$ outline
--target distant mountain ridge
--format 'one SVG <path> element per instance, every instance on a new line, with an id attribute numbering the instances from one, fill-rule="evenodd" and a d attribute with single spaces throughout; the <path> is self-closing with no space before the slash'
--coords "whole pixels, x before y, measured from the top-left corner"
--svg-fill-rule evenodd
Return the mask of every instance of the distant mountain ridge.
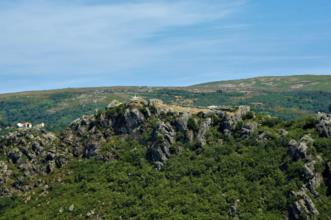
<path id="1" fill-rule="evenodd" d="M 331 75 L 295 75 L 291 76 L 267 76 L 236 80 L 219 81 L 203 83 L 190 86 L 196 88 L 222 88 L 232 90 L 244 90 L 267 91 L 296 91 L 300 90 L 311 91 L 331 91 Z"/>
<path id="2" fill-rule="evenodd" d="M 319 112 L 331 112 L 331 75 L 325 75 L 321 76 L 313 75 L 303 75 L 299 76 L 262 77 L 239 80 L 223 81 L 212 82 L 185 87 L 167 87 L 127 86 L 105 87 L 83 88 L 72 88 L 53 90 L 24 92 L 5 94 L 0 94 L 0 128 L 11 126 L 15 126 L 16 123 L 28 121 L 37 124 L 44 122 L 48 128 L 53 131 L 58 131 L 67 126 L 71 121 L 84 114 L 91 114 L 97 109 L 101 109 L 108 105 L 114 99 L 124 102 L 136 95 L 148 99 L 160 99 L 169 104 L 175 104 L 192 107 L 207 107 L 211 105 L 227 106 L 250 105 L 255 112 L 262 112 L 287 119 L 292 119 Z"/>
<path id="3" fill-rule="evenodd" d="M 129 92 L 165 89 L 186 90 L 191 91 L 194 89 L 210 89 L 225 88 L 231 90 L 250 89 L 248 90 L 264 91 L 297 91 L 301 90 L 308 91 L 326 91 L 331 92 L 331 75 L 289 75 L 287 76 L 263 76 L 241 79 L 225 80 L 213 81 L 186 86 L 122 86 L 83 87 L 79 88 L 68 88 L 49 90 L 31 91 L 27 91 L 8 93 L 0 94 L 0 98 L 10 96 L 45 94 L 44 95 L 61 92 L 95 92 L 105 90 L 111 90 L 115 92 L 122 92 L 124 91 Z"/>

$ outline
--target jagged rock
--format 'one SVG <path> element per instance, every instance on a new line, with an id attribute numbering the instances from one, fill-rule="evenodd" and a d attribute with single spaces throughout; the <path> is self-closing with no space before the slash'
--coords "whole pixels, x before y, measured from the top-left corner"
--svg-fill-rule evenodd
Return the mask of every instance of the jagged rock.
<path id="1" fill-rule="evenodd" d="M 317 121 L 316 128 L 318 132 L 319 132 L 321 136 L 327 137 L 331 137 L 331 114 L 322 113 L 318 113 L 317 117 Z"/>
<path id="2" fill-rule="evenodd" d="M 318 193 L 316 189 L 318 188 L 322 180 L 321 174 L 316 171 L 315 166 L 318 161 L 319 163 L 321 159 L 319 157 L 315 157 L 311 154 L 313 146 L 314 140 L 308 135 L 306 135 L 301 138 L 299 142 L 292 140 L 289 142 L 288 149 L 288 153 L 293 161 L 299 160 L 303 160 L 304 164 L 303 168 L 304 172 L 303 178 L 304 184 L 299 192 L 292 192 L 292 194 L 296 199 L 295 203 L 289 207 L 289 218 L 294 220 L 298 219 L 307 218 L 319 214 L 314 204 L 311 199 L 308 195 L 308 190 L 313 196 L 317 197 Z"/>
<path id="3" fill-rule="evenodd" d="M 241 122 L 246 115 L 250 112 L 250 107 L 248 106 L 240 106 L 233 112 L 219 112 L 219 116 L 224 119 L 222 120 L 220 125 L 221 131 L 226 132 L 232 131 L 235 130 L 239 122 Z"/>
<path id="4" fill-rule="evenodd" d="M 140 97 L 133 97 L 131 100 L 126 103 L 126 107 L 133 108 L 143 108 L 143 107 L 148 105 L 148 101 L 147 101 L 144 99 Z"/>
<path id="5" fill-rule="evenodd" d="M 188 143 L 193 143 L 194 139 L 194 132 L 191 130 L 187 130 L 185 134 L 186 140 Z"/>
<path id="6" fill-rule="evenodd" d="M 7 156 L 10 161 L 15 164 L 17 163 L 20 158 L 21 158 L 22 154 L 17 148 L 15 148 L 9 152 Z"/>
<path id="7" fill-rule="evenodd" d="M 145 128 L 149 126 L 150 120 L 159 119 L 159 124 L 154 129 L 149 140 L 147 140 L 148 148 L 146 154 L 147 159 L 153 163 L 159 171 L 165 163 L 171 156 L 179 151 L 175 141 L 181 141 L 202 146 L 206 144 L 206 135 L 210 127 L 221 118 L 225 119 L 222 124 L 232 132 L 235 132 L 236 126 L 250 110 L 249 107 L 241 106 L 236 109 L 231 109 L 231 112 L 219 111 L 206 111 L 206 109 L 200 111 L 196 108 L 184 108 L 173 105 L 167 105 L 158 100 L 153 100 L 147 101 L 141 98 L 135 97 L 123 105 L 117 101 L 110 103 L 104 111 L 98 111 L 93 115 L 86 115 L 72 122 L 70 125 L 61 135 L 57 136 L 42 129 L 25 129 L 11 133 L 2 140 L 0 137 L 0 154 L 6 156 L 10 162 L 14 172 L 21 174 L 19 179 L 12 179 L 13 185 L 18 190 L 27 190 L 33 186 L 43 184 L 26 184 L 28 178 L 51 173 L 56 169 L 61 167 L 74 156 L 87 158 L 94 157 L 104 160 L 109 160 L 117 157 L 113 152 L 103 153 L 102 147 L 112 135 L 116 135 L 124 138 L 128 136 L 140 141 Z M 247 123 L 243 128 L 245 133 L 250 134 L 256 129 L 254 124 Z M 189 125 L 189 120 L 193 118 L 196 123 L 193 129 Z M 5 181 L 4 178 L 0 178 L 0 182 Z M 3 193 L 6 190 L 1 189 Z"/>
<path id="8" fill-rule="evenodd" d="M 289 219 L 291 220 L 295 220 L 311 218 L 315 216 L 319 215 L 319 211 L 316 209 L 315 205 L 311 199 L 307 194 L 307 191 L 303 187 L 300 191 L 296 192 L 291 192 L 291 195 L 294 197 L 295 201 L 289 208 Z"/>
<path id="9" fill-rule="evenodd" d="M 187 131 L 188 127 L 188 121 L 191 116 L 189 113 L 185 112 L 183 113 L 181 113 L 179 117 L 176 119 L 175 124 L 177 130 L 183 131 Z"/>
<path id="10" fill-rule="evenodd" d="M 324 182 L 327 187 L 328 191 L 327 189 L 327 194 L 330 195 L 331 195 L 331 162 L 327 162 L 326 161 L 325 166 L 323 173 Z"/>
<path id="11" fill-rule="evenodd" d="M 271 135 L 267 132 L 263 132 L 257 136 L 257 141 L 260 142 L 266 142 L 272 139 Z"/>
<path id="12" fill-rule="evenodd" d="M 71 130 L 75 131 L 75 133 L 81 136 L 85 134 L 88 131 L 91 124 L 94 119 L 94 116 L 89 116 L 85 115 L 78 119 L 77 119 L 70 124 L 70 126 Z"/>
<path id="13" fill-rule="evenodd" d="M 106 141 L 103 137 L 102 135 L 96 135 L 87 142 L 84 148 L 83 156 L 89 158 L 97 155 L 97 153 L 103 143 L 107 142 Z"/>
<path id="14" fill-rule="evenodd" d="M 245 137 L 247 137 L 253 134 L 256 130 L 258 126 L 259 125 L 255 122 L 246 122 L 241 129 L 241 135 Z"/>
<path id="15" fill-rule="evenodd" d="M 0 161 L 0 196 L 3 196 L 9 194 L 9 190 L 6 186 L 7 181 L 9 180 L 12 173 L 10 169 L 9 171 L 8 165 L 3 161 Z"/>
<path id="16" fill-rule="evenodd" d="M 55 163 L 57 168 L 61 168 L 66 162 L 66 156 L 64 155 L 57 155 L 55 159 Z"/>
<path id="17" fill-rule="evenodd" d="M 251 111 L 250 106 L 239 106 L 236 112 L 235 113 L 236 116 L 238 120 L 240 120 L 244 117 Z"/>
<path id="18" fill-rule="evenodd" d="M 38 155 L 42 152 L 43 152 L 44 149 L 39 143 L 35 142 L 36 143 L 32 143 L 32 150 Z"/>
<path id="19" fill-rule="evenodd" d="M 206 137 L 205 137 L 207 132 L 209 128 L 212 123 L 212 122 L 211 118 L 207 118 L 203 120 L 200 125 L 199 130 L 196 137 L 197 143 L 202 146 L 204 146 L 206 143 Z"/>
<path id="20" fill-rule="evenodd" d="M 169 158 L 171 154 L 171 149 L 173 143 L 174 145 L 176 133 L 170 124 L 160 123 L 156 130 L 154 130 L 152 137 L 152 144 L 149 148 L 147 152 L 147 159 L 152 162 L 157 163 L 155 162 L 161 162 L 162 164 Z M 156 164 L 161 165 L 160 163 Z"/>
<path id="21" fill-rule="evenodd" d="M 46 169 L 46 173 L 48 173 L 48 174 L 54 171 L 54 170 L 56 166 L 56 165 L 55 161 L 49 161 L 47 164 Z"/>
<path id="22" fill-rule="evenodd" d="M 14 175 L 9 177 L 10 181 L 13 182 L 12 187 L 6 191 L 2 190 L 1 195 L 5 193 L 9 195 L 15 191 L 27 191 L 35 184 L 29 181 L 32 177 L 47 173 L 55 167 L 50 164 L 50 161 L 54 162 L 56 156 L 55 152 L 60 152 L 64 150 L 56 147 L 58 139 L 55 135 L 44 130 L 31 128 L 33 129 L 20 129 L 10 133 L 0 138 L 0 142 L 2 143 L 2 149 L 1 154 L 7 156 L 8 161 L 12 164 L 11 171 L 19 175 L 19 178 L 15 179 Z"/>
<path id="23" fill-rule="evenodd" d="M 110 117 L 109 119 L 105 113 L 101 113 L 97 119 L 98 120 L 101 127 L 104 128 L 108 128 L 112 127 L 113 122 L 112 121 Z"/>
<path id="24" fill-rule="evenodd" d="M 313 143 L 313 139 L 310 136 L 306 135 L 303 137 L 302 137 L 298 144 L 298 142 L 294 140 L 290 140 L 289 144 L 288 145 L 288 152 L 292 159 L 295 160 L 302 159 L 309 160 L 310 158 L 310 156 L 308 152 L 309 148 L 312 148 Z"/>
<path id="25" fill-rule="evenodd" d="M 316 171 L 315 166 L 316 163 L 318 163 L 314 160 L 306 163 L 305 162 L 304 169 L 304 177 L 306 180 L 306 186 L 315 197 L 318 196 L 318 193 L 316 189 L 319 187 L 322 181 L 322 175 Z"/>
<path id="26" fill-rule="evenodd" d="M 46 156 L 45 160 L 48 161 L 54 160 L 55 156 L 55 153 L 51 152 L 48 152 Z"/>
<path id="27" fill-rule="evenodd" d="M 304 161 L 304 176 L 306 184 L 306 185 L 309 189 L 313 195 L 317 196 L 318 194 L 316 190 L 317 187 L 319 187 L 322 177 L 321 179 L 321 174 L 317 173 L 315 169 L 315 164 L 321 160 L 321 159 L 317 157 L 313 160 L 313 156 L 310 152 L 312 151 L 314 140 L 308 135 L 306 135 L 301 138 L 299 142 L 292 140 L 289 143 L 288 152 L 291 158 L 295 161 L 300 159 Z"/>
<path id="28" fill-rule="evenodd" d="M 145 117 L 143 113 L 141 112 L 136 108 L 131 108 L 133 109 L 126 109 L 124 113 L 125 125 L 126 130 L 124 131 L 127 133 L 131 133 L 131 132 L 145 121 Z"/>

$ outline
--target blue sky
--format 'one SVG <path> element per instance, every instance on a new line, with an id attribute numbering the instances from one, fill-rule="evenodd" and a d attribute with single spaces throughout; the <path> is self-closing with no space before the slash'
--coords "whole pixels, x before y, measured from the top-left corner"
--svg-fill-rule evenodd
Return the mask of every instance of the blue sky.
<path id="1" fill-rule="evenodd" d="M 0 0 L 0 92 L 6 92 L 73 87 L 127 85 L 179 86 L 211 81 L 243 78 L 266 75 L 319 74 L 331 74 L 331 0 L 325 0 L 192 0 L 51 0 Z"/>

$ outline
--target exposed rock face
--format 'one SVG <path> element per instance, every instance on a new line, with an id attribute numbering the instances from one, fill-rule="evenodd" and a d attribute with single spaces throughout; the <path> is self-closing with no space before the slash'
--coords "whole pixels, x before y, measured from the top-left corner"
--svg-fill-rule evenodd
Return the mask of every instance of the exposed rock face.
<path id="1" fill-rule="evenodd" d="M 331 114 L 322 113 L 318 113 L 317 117 L 318 123 L 316 124 L 316 128 L 318 132 L 319 132 L 321 136 L 327 137 L 331 137 Z"/>
<path id="2" fill-rule="evenodd" d="M 200 125 L 200 127 L 196 136 L 197 143 L 202 146 L 204 146 L 206 143 L 206 134 L 208 130 L 212 123 L 212 119 L 210 118 L 205 118 L 207 119 L 203 119 Z"/>
<path id="3" fill-rule="evenodd" d="M 290 192 L 296 201 L 289 208 L 289 219 L 298 220 L 296 219 L 308 218 L 312 216 L 318 215 L 319 213 L 309 195 L 310 194 L 315 197 L 318 196 L 317 188 L 318 188 L 322 180 L 321 174 L 317 172 L 315 166 L 317 162 L 319 162 L 320 158 L 314 157 L 311 152 L 312 152 L 314 140 L 310 136 L 306 135 L 301 138 L 299 142 L 292 140 L 289 142 L 288 149 L 288 154 L 294 161 L 301 160 L 304 162 L 304 184 L 298 192 Z"/>
<path id="4" fill-rule="evenodd" d="M 246 122 L 248 123 L 244 123 L 243 127 L 241 129 L 241 133 L 242 135 L 247 137 L 252 135 L 256 130 L 258 128 L 258 124 L 255 122 Z"/>
<path id="5" fill-rule="evenodd" d="M 188 120 L 189 120 L 191 116 L 192 115 L 186 112 L 182 113 L 181 112 L 180 116 L 178 116 L 176 121 L 175 122 L 176 129 L 180 131 L 187 131 L 188 129 Z"/>
<path id="6" fill-rule="evenodd" d="M 139 109 L 135 108 L 129 108 L 131 109 L 126 109 L 124 113 L 124 119 L 125 123 L 124 126 L 123 133 L 132 133 L 133 130 L 138 127 L 145 121 L 145 117 L 144 115 Z"/>
<path id="7" fill-rule="evenodd" d="M 160 100 L 153 100 L 147 101 L 141 98 L 135 97 L 128 102 L 123 104 L 117 101 L 110 103 L 104 111 L 98 111 L 93 115 L 86 115 L 72 122 L 64 132 L 58 136 L 40 129 L 19 130 L 4 137 L 0 138 L 0 156 L 4 156 L 6 160 L 0 162 L 0 195 L 10 193 L 13 186 L 15 190 L 28 191 L 33 186 L 25 184 L 26 180 L 37 175 L 46 175 L 63 166 L 69 160 L 75 157 L 89 158 L 93 157 L 104 160 L 110 160 L 117 157 L 111 152 L 104 152 L 103 147 L 112 136 L 127 138 L 129 137 L 141 142 L 147 146 L 146 158 L 158 168 L 159 170 L 171 156 L 179 152 L 180 143 L 190 143 L 195 145 L 199 148 L 203 148 L 207 141 L 206 137 L 210 127 L 221 128 L 221 132 L 236 132 L 237 125 L 250 110 L 249 107 L 244 106 L 226 111 L 184 107 L 163 104 Z M 258 124 L 250 123 L 245 123 L 240 134 L 249 137 L 255 130 Z M 152 134 L 148 140 L 142 140 L 145 129 L 155 122 L 158 121 L 157 126 L 153 127 Z M 23 175 L 16 177 L 11 174 L 17 172 Z"/>
<path id="8" fill-rule="evenodd" d="M 158 169 L 160 169 L 163 164 L 171 155 L 171 148 L 175 141 L 176 132 L 174 130 L 169 124 L 160 123 L 157 128 L 157 129 L 154 130 L 152 137 L 152 144 L 149 148 L 147 152 L 147 157 L 149 161 L 154 162 L 154 164 L 156 164 Z"/>
<path id="9" fill-rule="evenodd" d="M 313 139 L 309 136 L 306 135 L 298 142 L 294 140 L 291 140 L 289 143 L 288 152 L 290 156 L 291 156 L 293 160 L 297 160 L 302 159 L 307 160 L 311 160 L 311 156 L 308 151 L 313 147 Z"/>
<path id="10" fill-rule="evenodd" d="M 108 119 L 105 114 L 102 114 L 97 117 L 95 116 L 83 116 L 82 118 L 75 120 L 65 132 L 61 138 L 64 146 L 70 146 L 72 154 L 76 156 L 90 157 L 95 155 L 96 151 L 101 145 L 101 144 L 105 142 L 105 134 L 112 132 L 108 128 L 112 125 L 112 121 L 109 117 Z"/>
<path id="11" fill-rule="evenodd" d="M 219 112 L 219 114 L 223 119 L 221 122 L 220 129 L 221 127 L 221 131 L 226 132 L 230 132 L 235 130 L 236 129 L 239 122 L 243 121 L 243 119 L 250 111 L 250 107 L 248 106 L 239 106 L 235 111 L 231 112 Z"/>
<path id="12" fill-rule="evenodd" d="M 289 219 L 291 220 L 308 219 L 313 217 L 314 216 L 319 215 L 319 211 L 316 209 L 315 205 L 311 199 L 307 194 L 306 188 L 302 188 L 300 191 L 296 192 L 291 192 L 292 196 L 294 197 L 296 201 L 289 208 Z"/>
<path id="13" fill-rule="evenodd" d="M 135 133 L 139 128 L 151 114 L 148 106 L 148 102 L 142 99 L 134 99 L 124 105 L 114 101 L 108 106 L 105 112 L 100 112 L 95 115 L 89 116 L 84 116 L 81 118 L 74 121 L 62 136 L 62 139 L 66 145 L 71 146 L 73 155 L 76 156 L 91 157 L 97 155 L 100 148 L 111 135 L 126 135 Z"/>
<path id="14" fill-rule="evenodd" d="M 325 184 L 327 187 L 327 193 L 330 197 L 331 193 L 331 162 L 327 162 L 326 161 L 325 166 L 323 173 L 323 176 Z"/>
<path id="15" fill-rule="evenodd" d="M 124 104 L 114 101 L 107 107 L 105 112 L 99 112 L 95 115 L 83 117 L 74 121 L 62 136 L 62 139 L 67 147 L 69 145 L 74 156 L 90 157 L 98 155 L 99 150 L 109 137 L 113 135 L 129 135 L 134 138 L 138 139 L 143 132 L 144 126 L 148 123 L 151 118 L 158 118 L 159 124 L 154 132 L 147 151 L 147 158 L 155 164 L 163 164 L 171 155 L 171 149 L 176 152 L 174 145 L 177 140 L 176 134 L 180 133 L 182 139 L 179 141 L 195 143 L 203 147 L 206 143 L 206 135 L 213 122 L 212 116 L 223 118 L 221 126 L 233 132 L 236 126 L 250 110 L 248 106 L 240 106 L 235 110 L 230 112 L 218 111 L 209 111 L 203 110 L 197 113 L 197 109 L 192 110 L 188 108 L 164 105 L 161 100 L 153 100 L 147 101 L 141 98 L 135 97 L 132 100 Z M 257 126 L 255 123 L 247 123 L 243 129 L 244 135 L 249 135 L 253 133 Z M 195 128 L 191 128 L 188 124 L 191 118 L 195 124 Z M 194 119 L 192 119 L 194 113 Z"/>
<path id="16" fill-rule="evenodd" d="M 13 191 L 18 190 L 24 191 L 29 190 L 31 186 L 25 184 L 26 181 L 34 176 L 46 174 L 52 172 L 56 167 L 60 167 L 66 162 L 66 153 L 63 148 L 58 147 L 58 139 L 54 134 L 38 129 L 23 129 L 11 133 L 5 136 L 0 138 L 1 148 L 0 155 L 5 155 L 8 161 L 0 161 L 0 182 L 4 184 L 0 184 L 0 195 L 4 195 L 9 194 Z M 11 175 L 15 172 L 21 175 Z M 11 170 L 8 168 L 10 164 Z M 15 187 L 8 187 L 13 186 Z"/>
<path id="17" fill-rule="evenodd" d="M 0 196 L 6 195 L 10 194 L 10 187 L 9 189 L 8 184 L 10 177 L 12 173 L 12 171 L 8 169 L 8 166 L 6 162 L 4 161 L 0 161 Z"/>

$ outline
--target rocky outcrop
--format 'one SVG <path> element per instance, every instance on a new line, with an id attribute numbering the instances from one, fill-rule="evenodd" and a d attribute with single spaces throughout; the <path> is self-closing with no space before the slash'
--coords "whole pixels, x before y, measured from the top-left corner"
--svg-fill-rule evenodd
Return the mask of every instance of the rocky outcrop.
<path id="1" fill-rule="evenodd" d="M 318 113 L 317 118 L 316 130 L 318 131 L 321 136 L 327 137 L 331 137 L 331 114 L 322 113 Z"/>
<path id="2" fill-rule="evenodd" d="M 0 196 L 6 195 L 10 194 L 10 187 L 8 186 L 10 181 L 10 178 L 12 174 L 12 172 L 8 167 L 7 163 L 4 161 L 0 161 Z"/>
<path id="3" fill-rule="evenodd" d="M 157 169 L 161 169 L 164 163 L 171 155 L 173 153 L 171 149 L 172 148 L 174 143 L 175 143 L 175 139 L 176 133 L 170 124 L 166 124 L 162 122 L 161 122 L 153 132 L 152 137 L 152 143 L 150 147 L 148 148 L 147 153 L 147 159 L 152 162 L 156 165 Z"/>
<path id="4" fill-rule="evenodd" d="M 310 219 L 314 217 L 315 216 L 319 215 L 319 211 L 316 209 L 315 205 L 311 199 L 308 195 L 307 190 L 303 187 L 300 191 L 296 192 L 291 192 L 291 195 L 295 201 L 289 208 L 289 218 L 287 219 L 293 220 L 306 219 Z"/>
<path id="5" fill-rule="evenodd" d="M 304 184 L 298 192 L 291 192 L 291 195 L 295 200 L 294 204 L 290 205 L 289 210 L 289 219 L 295 220 L 309 217 L 318 215 L 319 213 L 310 197 L 310 195 L 317 197 L 318 193 L 316 189 L 320 186 L 322 179 L 322 174 L 318 173 L 315 165 L 322 160 L 318 157 L 312 154 L 313 150 L 313 146 L 314 140 L 308 135 L 306 135 L 301 138 L 299 142 L 291 140 L 288 145 L 288 153 L 291 159 L 294 161 L 302 160 L 304 162 L 303 171 L 303 178 Z"/>
<path id="6" fill-rule="evenodd" d="M 238 132 L 239 135 L 246 136 L 253 134 L 257 127 L 257 123 L 249 122 L 245 123 L 241 130 L 236 130 L 238 125 L 250 111 L 249 107 L 243 106 L 227 111 L 184 107 L 163 104 L 161 100 L 151 100 L 147 101 L 141 98 L 135 97 L 126 103 L 114 101 L 101 111 L 96 111 L 95 115 L 86 115 L 72 122 L 68 128 L 61 134 L 57 136 L 42 129 L 21 129 L 0 138 L 0 158 L 6 158 L 6 160 L 0 160 L 0 195 L 10 193 L 12 187 L 20 191 L 27 191 L 35 184 L 27 184 L 29 178 L 39 175 L 46 175 L 61 167 L 69 160 L 76 157 L 87 158 L 93 157 L 103 160 L 109 160 L 117 158 L 112 152 L 104 152 L 107 148 L 103 148 L 112 137 L 123 138 L 132 138 L 146 146 L 146 158 L 159 170 L 171 156 L 179 152 L 181 144 L 192 144 L 201 150 L 207 143 L 207 135 L 211 127 L 219 128 L 220 132 Z M 148 140 L 143 139 L 143 134 L 157 121 L 156 125 L 153 125 L 152 134 L 148 133 Z M 13 173 L 19 173 L 19 176 L 13 176 Z"/>
<path id="7" fill-rule="evenodd" d="M 237 128 L 238 123 L 243 121 L 244 117 L 250 112 L 250 107 L 248 106 L 239 106 L 236 110 L 229 112 L 222 112 L 224 111 L 218 112 L 218 113 L 221 118 L 222 118 L 220 126 L 221 131 L 225 133 L 231 133 L 231 131 L 235 131 Z"/>
<path id="8" fill-rule="evenodd" d="M 100 148 L 111 135 L 132 135 L 139 130 L 139 128 L 151 114 L 148 106 L 148 102 L 142 99 L 136 99 L 124 104 L 114 101 L 109 105 L 105 111 L 98 112 L 94 115 L 88 116 L 84 116 L 74 121 L 66 131 L 62 134 L 62 139 L 66 146 L 70 146 L 74 156 L 78 157 L 82 156 L 88 158 L 97 155 Z"/>
<path id="9" fill-rule="evenodd" d="M 250 121 L 245 123 L 244 123 L 241 129 L 241 135 L 245 137 L 248 137 L 254 134 L 254 133 L 257 129 L 258 128 L 258 124 L 255 122 Z"/>
<path id="10" fill-rule="evenodd" d="M 135 138 L 139 141 L 141 135 L 144 131 L 146 125 L 150 123 L 150 119 L 159 121 L 159 125 L 154 129 L 152 137 L 149 141 L 147 155 L 148 160 L 155 164 L 163 164 L 171 156 L 171 149 L 173 149 L 176 141 L 194 143 L 202 147 L 207 143 L 206 136 L 209 129 L 214 123 L 212 118 L 222 118 L 221 125 L 216 125 L 225 128 L 221 130 L 235 131 L 237 124 L 243 120 L 250 110 L 248 106 L 241 106 L 229 112 L 223 111 L 214 111 L 203 109 L 193 109 L 176 106 L 171 106 L 163 104 L 161 100 L 153 100 L 147 101 L 141 98 L 135 97 L 128 102 L 123 104 L 115 101 L 108 105 L 105 111 L 98 111 L 95 115 L 85 116 L 74 121 L 64 133 L 62 138 L 64 145 L 70 147 L 73 155 L 77 157 L 84 157 L 88 158 L 98 155 L 99 150 L 109 137 L 114 136 L 128 136 Z M 250 136 L 255 130 L 258 125 L 252 122 L 246 124 L 242 129 L 242 135 Z"/>
<path id="11" fill-rule="evenodd" d="M 324 169 L 323 174 L 324 182 L 327 188 L 327 195 L 330 196 L 331 194 L 331 162 L 326 162 L 324 166 L 325 166 Z"/>
<path id="12" fill-rule="evenodd" d="M 310 136 L 306 135 L 307 136 L 302 137 L 300 141 L 298 142 L 295 140 L 290 140 L 288 147 L 288 152 L 291 158 L 296 161 L 297 160 L 302 159 L 306 161 L 308 161 L 312 160 L 310 152 L 313 147 L 313 140 Z"/>
<path id="13" fill-rule="evenodd" d="M 177 130 L 182 131 L 187 131 L 188 129 L 188 122 L 191 117 L 191 114 L 186 112 L 182 112 L 184 113 L 180 113 L 180 114 L 176 119 L 174 124 Z"/>
<path id="14" fill-rule="evenodd" d="M 83 116 L 82 118 L 75 120 L 63 134 L 61 138 L 63 146 L 68 148 L 74 156 L 78 157 L 79 156 L 87 157 L 87 158 L 95 155 L 97 150 L 101 145 L 101 144 L 105 142 L 105 135 L 111 132 L 109 128 L 112 124 L 112 120 L 108 118 L 103 114 L 96 116 L 97 115 L 89 116 Z"/>
<path id="15" fill-rule="evenodd" d="M 202 120 L 200 124 L 199 129 L 196 136 L 196 140 L 198 145 L 203 146 L 206 144 L 206 134 L 210 127 L 212 123 L 212 119 L 210 118 L 206 118 Z"/>
<path id="16" fill-rule="evenodd" d="M 64 149 L 59 146 L 59 139 L 53 134 L 40 129 L 21 129 L 0 138 L 1 147 L 0 148 L 0 155 L 4 158 L 8 159 L 0 161 L 0 183 L 0 195 L 10 194 L 12 192 L 16 190 L 25 191 L 29 190 L 32 186 L 28 184 L 30 179 L 34 177 L 34 176 L 43 175 L 50 173 L 56 168 L 62 167 L 68 157 Z"/>

